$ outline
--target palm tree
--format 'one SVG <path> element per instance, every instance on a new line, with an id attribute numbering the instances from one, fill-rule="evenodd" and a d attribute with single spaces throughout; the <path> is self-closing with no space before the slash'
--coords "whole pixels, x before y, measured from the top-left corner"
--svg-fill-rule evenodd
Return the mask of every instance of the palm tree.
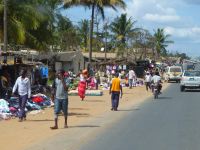
<path id="1" fill-rule="evenodd" d="M 91 17 L 90 34 L 89 51 L 90 53 L 89 58 L 89 62 L 91 65 L 92 51 L 92 46 L 93 32 L 94 16 L 95 9 L 100 13 L 103 18 L 105 17 L 104 10 L 105 7 L 111 8 L 115 10 L 117 10 L 116 7 L 119 7 L 124 9 L 126 6 L 125 2 L 122 0 L 65 0 L 64 3 L 64 7 L 67 8 L 74 6 L 82 6 L 86 7 L 90 9 L 91 7 L 92 11 Z"/>
<path id="2" fill-rule="evenodd" d="M 26 44 L 28 38 L 31 41 L 39 42 L 39 41 L 32 33 L 38 29 L 44 21 L 48 20 L 50 15 L 49 14 L 48 6 L 41 4 L 45 1 L 43 0 L 28 0 L 30 1 L 24 0 L 7 0 L 7 11 L 8 33 L 8 42 L 16 45 L 19 44 Z M 2 0 L 0 0 L 0 16 L 1 20 L 0 25 L 0 33 L 3 33 L 3 25 L 2 20 L 3 22 L 3 11 L 4 9 Z M 3 37 L 2 34 L 0 34 L 0 38 L 2 41 Z"/>
<path id="3" fill-rule="evenodd" d="M 167 39 L 171 36 L 168 34 L 166 35 L 164 31 L 164 29 L 161 29 L 159 28 L 155 31 L 154 36 L 155 47 L 156 53 L 156 58 L 159 58 L 160 55 L 163 55 L 167 54 L 166 46 L 167 48 L 169 44 L 173 43 L 174 42 Z"/>
<path id="4" fill-rule="evenodd" d="M 111 24 L 110 28 L 112 33 L 114 33 L 114 36 L 115 40 L 119 41 L 124 44 L 126 43 L 129 33 L 130 34 L 134 32 L 134 29 L 133 29 L 135 22 L 131 20 L 133 19 L 130 17 L 131 18 L 127 18 L 127 14 L 121 14 L 121 16 L 116 18 Z"/>
<path id="5" fill-rule="evenodd" d="M 110 28 L 111 31 L 114 35 L 113 36 L 114 41 L 116 41 L 118 46 L 119 51 L 117 52 L 120 53 L 123 57 L 124 53 L 124 50 L 126 47 L 128 43 L 128 39 L 135 34 L 136 31 L 141 30 L 138 28 L 134 28 L 134 26 L 136 22 L 131 19 L 133 18 L 127 18 L 127 14 L 121 14 L 121 16 L 114 19 L 115 20 L 111 23 Z M 120 51 L 122 52 L 119 52 Z"/>
<path id="6" fill-rule="evenodd" d="M 78 31 L 79 29 L 79 34 L 82 40 L 82 44 L 84 48 L 85 52 L 88 47 L 88 43 L 89 31 L 89 20 L 85 19 L 84 20 L 80 20 L 82 21 L 79 23 Z"/>

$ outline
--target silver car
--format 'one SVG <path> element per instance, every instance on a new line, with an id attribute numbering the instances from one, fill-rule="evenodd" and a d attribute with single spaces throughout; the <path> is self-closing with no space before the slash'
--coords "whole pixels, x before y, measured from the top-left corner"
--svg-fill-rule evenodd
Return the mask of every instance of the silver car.
<path id="1" fill-rule="evenodd" d="M 180 91 L 182 92 L 186 89 L 193 89 L 200 88 L 200 71 L 192 70 L 190 71 L 184 71 L 184 73 L 182 75 L 180 86 Z"/>

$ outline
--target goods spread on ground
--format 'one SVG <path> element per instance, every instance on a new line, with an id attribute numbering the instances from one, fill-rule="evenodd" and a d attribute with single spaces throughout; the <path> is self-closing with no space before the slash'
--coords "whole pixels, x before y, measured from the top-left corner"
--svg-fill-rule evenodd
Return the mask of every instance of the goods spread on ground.
<path id="1" fill-rule="evenodd" d="M 102 96 L 103 95 L 103 91 L 99 90 L 86 90 L 86 91 L 85 95 L 88 96 Z M 69 95 L 72 96 L 78 96 L 78 90 L 71 90 L 70 92 L 69 90 Z"/>
<path id="2" fill-rule="evenodd" d="M 19 111 L 19 101 L 18 97 L 12 97 L 8 100 L 0 99 L 0 120 L 3 119 L 5 120 L 13 118 L 18 117 Z M 41 110 L 46 107 L 51 107 L 52 104 L 51 101 L 46 95 L 42 94 L 36 94 L 31 97 L 31 99 L 28 99 L 25 110 L 28 112 L 37 110 Z"/>

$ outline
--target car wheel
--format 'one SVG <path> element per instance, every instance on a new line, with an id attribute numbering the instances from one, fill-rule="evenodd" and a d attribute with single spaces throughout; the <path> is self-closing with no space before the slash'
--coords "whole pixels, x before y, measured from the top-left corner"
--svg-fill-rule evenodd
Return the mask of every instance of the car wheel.
<path id="1" fill-rule="evenodd" d="M 181 86 L 180 89 L 181 92 L 184 92 L 185 88 L 184 86 Z"/>

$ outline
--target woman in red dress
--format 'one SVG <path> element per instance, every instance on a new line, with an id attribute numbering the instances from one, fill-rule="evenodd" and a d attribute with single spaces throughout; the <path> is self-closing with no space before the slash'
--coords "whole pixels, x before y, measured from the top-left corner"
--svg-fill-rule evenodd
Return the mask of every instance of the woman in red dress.
<path id="1" fill-rule="evenodd" d="M 88 76 L 88 71 L 87 70 L 83 70 L 81 74 L 80 72 L 80 81 L 78 87 L 78 94 L 82 100 L 83 101 L 85 97 L 86 85 L 86 80 Z"/>

